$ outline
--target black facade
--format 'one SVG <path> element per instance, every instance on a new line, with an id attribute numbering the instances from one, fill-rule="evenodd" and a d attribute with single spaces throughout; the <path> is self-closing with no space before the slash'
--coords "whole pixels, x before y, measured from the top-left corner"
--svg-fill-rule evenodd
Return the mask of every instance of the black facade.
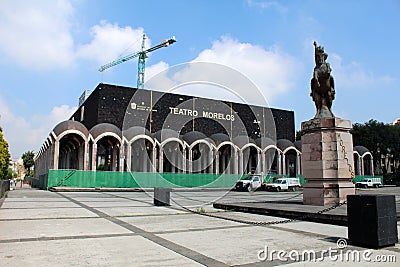
<path id="1" fill-rule="evenodd" d="M 255 106 L 225 101 L 214 100 L 183 95 L 146 90 L 140 90 L 133 88 L 100 83 L 86 100 L 71 117 L 74 121 L 79 121 L 89 129 L 101 123 L 110 123 L 122 130 L 134 126 L 143 126 L 152 133 L 168 128 L 177 131 L 182 135 L 191 131 L 198 131 L 203 133 L 207 136 L 218 133 L 224 133 L 233 138 L 239 135 L 246 135 L 254 139 L 261 137 L 269 137 L 275 139 L 287 139 L 293 142 L 295 138 L 294 121 L 294 112 L 285 110 Z"/>

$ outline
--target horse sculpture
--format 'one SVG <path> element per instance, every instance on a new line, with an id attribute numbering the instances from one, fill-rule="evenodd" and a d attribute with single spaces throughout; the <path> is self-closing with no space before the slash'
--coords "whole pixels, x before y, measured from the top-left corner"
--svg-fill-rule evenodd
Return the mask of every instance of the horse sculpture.
<path id="1" fill-rule="evenodd" d="M 320 46 L 314 41 L 315 53 L 315 65 L 314 70 L 313 77 L 311 81 L 311 91 L 310 95 L 315 103 L 316 109 L 316 114 L 314 118 L 335 118 L 331 110 L 332 103 L 334 99 L 335 94 L 334 83 L 334 78 L 330 75 L 331 69 L 329 63 L 325 62 L 328 56 L 324 51 L 324 48 Z"/>

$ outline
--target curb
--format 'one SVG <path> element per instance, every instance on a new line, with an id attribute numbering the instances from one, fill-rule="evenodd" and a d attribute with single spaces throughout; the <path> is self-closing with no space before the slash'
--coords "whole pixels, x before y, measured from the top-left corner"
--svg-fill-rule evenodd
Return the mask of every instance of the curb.
<path id="1" fill-rule="evenodd" d="M 291 219 L 301 218 L 299 217 L 307 216 L 307 218 L 302 218 L 298 221 L 307 221 L 320 223 L 337 225 L 342 226 L 347 226 L 347 215 L 335 214 L 320 214 L 311 212 L 288 210 L 290 209 L 282 209 L 282 207 L 278 208 L 256 207 L 245 204 L 252 204 L 250 203 L 214 203 L 213 207 L 217 209 L 233 210 L 235 211 L 249 213 L 264 215 L 280 217 Z M 286 203 L 290 205 L 294 203 Z"/>

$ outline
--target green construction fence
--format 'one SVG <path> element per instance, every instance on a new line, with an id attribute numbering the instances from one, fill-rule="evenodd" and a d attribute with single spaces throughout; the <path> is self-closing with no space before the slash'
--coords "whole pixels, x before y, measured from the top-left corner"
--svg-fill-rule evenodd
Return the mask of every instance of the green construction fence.
<path id="1" fill-rule="evenodd" d="M 130 172 L 91 171 L 73 170 L 49 170 L 47 177 L 42 177 L 43 182 L 40 182 L 41 188 L 46 189 L 63 186 L 67 187 L 96 188 L 149 188 L 160 187 L 177 188 L 181 187 L 186 188 L 200 187 L 211 188 L 226 188 L 233 187 L 236 181 L 243 176 L 235 174 L 197 174 L 175 173 L 158 173 Z"/>
<path id="2" fill-rule="evenodd" d="M 210 188 L 232 188 L 237 180 L 242 179 L 248 175 L 228 174 L 198 174 L 176 173 L 156 173 L 126 172 L 96 171 L 70 170 L 49 170 L 49 172 L 38 177 L 30 179 L 33 187 L 44 189 L 48 189 L 54 187 L 98 188 L 152 188 L 157 187 L 180 188 L 193 188 L 197 187 Z M 263 182 L 271 183 L 276 179 L 290 176 L 286 175 L 278 174 L 269 174 L 264 176 Z M 352 181 L 355 183 L 365 178 L 380 178 L 383 184 L 383 176 L 356 176 Z M 302 185 L 307 182 L 301 174 L 295 178 L 299 178 Z"/>

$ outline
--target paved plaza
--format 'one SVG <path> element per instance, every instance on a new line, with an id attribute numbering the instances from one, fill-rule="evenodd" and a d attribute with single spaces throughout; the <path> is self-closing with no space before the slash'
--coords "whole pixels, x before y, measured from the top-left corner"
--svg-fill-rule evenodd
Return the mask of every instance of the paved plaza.
<path id="1" fill-rule="evenodd" d="M 8 192 L 8 196 L 0 204 L 0 266 L 276 266 L 281 265 L 298 266 L 325 265 L 348 266 L 397 266 L 400 259 L 400 245 L 377 250 L 373 250 L 347 245 L 347 227 L 302 221 L 268 225 L 254 225 L 241 223 L 237 221 L 269 222 L 285 220 L 283 218 L 261 215 L 219 210 L 212 207 L 214 201 L 226 202 L 267 201 L 278 201 L 287 199 L 300 201 L 303 197 L 297 192 L 283 192 L 275 193 L 262 191 L 253 193 L 244 192 L 204 191 L 175 191 L 171 193 L 171 207 L 153 207 L 153 192 L 50 192 L 24 187 Z M 399 188 L 380 188 L 380 192 L 396 194 L 398 203 Z M 186 208 L 223 218 L 209 217 L 190 212 Z M 314 259 L 304 259 L 300 257 L 306 251 L 311 258 L 316 252 Z M 345 248 L 339 250 L 338 244 Z"/>

